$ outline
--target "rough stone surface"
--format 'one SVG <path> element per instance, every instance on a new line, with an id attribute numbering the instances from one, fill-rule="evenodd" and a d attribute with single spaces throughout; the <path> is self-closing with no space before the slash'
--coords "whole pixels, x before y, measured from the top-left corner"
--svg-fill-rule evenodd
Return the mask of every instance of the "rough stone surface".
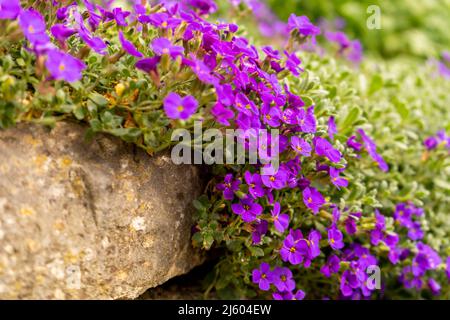
<path id="1" fill-rule="evenodd" d="M 191 248 L 190 231 L 192 220 L 192 201 L 203 189 L 198 169 L 192 166 L 175 166 L 168 156 L 151 157 L 141 150 L 108 135 L 96 135 L 91 143 L 84 140 L 85 127 L 78 124 L 63 122 L 51 130 L 42 126 L 26 124 L 0 132 L 0 298 L 41 299 L 102 299 L 135 298 L 147 289 L 163 283 L 173 277 L 187 272 L 202 261 L 201 256 Z"/>

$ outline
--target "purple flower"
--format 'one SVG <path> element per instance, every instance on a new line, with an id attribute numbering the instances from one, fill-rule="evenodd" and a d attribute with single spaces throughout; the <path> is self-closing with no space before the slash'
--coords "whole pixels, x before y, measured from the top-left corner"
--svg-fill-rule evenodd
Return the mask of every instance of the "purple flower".
<path id="1" fill-rule="evenodd" d="M 262 181 L 265 186 L 269 188 L 277 189 L 281 189 L 285 187 L 287 180 L 288 176 L 285 169 L 281 167 L 280 167 L 276 173 L 273 173 L 274 170 L 268 169 L 269 173 L 261 176 Z M 272 174 L 270 174 L 270 171 L 272 171 Z"/>
<path id="2" fill-rule="evenodd" d="M 341 186 L 342 187 L 347 187 L 348 185 L 348 180 L 344 178 L 342 178 L 338 175 L 344 170 L 342 169 L 340 170 L 333 167 L 329 167 L 329 172 L 332 184 L 336 186 L 339 190 Z"/>
<path id="3" fill-rule="evenodd" d="M 288 30 L 291 31 L 295 29 L 301 34 L 299 35 L 308 36 L 314 36 L 320 34 L 320 28 L 312 24 L 307 16 L 296 16 L 295 14 L 291 14 L 288 20 Z"/>
<path id="4" fill-rule="evenodd" d="M 244 175 L 244 178 L 246 182 L 249 187 L 249 193 L 255 198 L 263 197 L 264 195 L 264 190 L 262 184 L 261 176 L 257 173 L 252 174 L 248 171 L 246 171 Z"/>
<path id="5" fill-rule="evenodd" d="M 281 207 L 278 201 L 274 204 L 274 208 L 270 211 L 272 216 L 275 229 L 282 233 L 288 228 L 289 224 L 289 215 L 287 214 L 280 214 L 280 211 Z"/>
<path id="6" fill-rule="evenodd" d="M 159 56 L 154 56 L 156 57 L 146 58 L 142 59 L 136 62 L 135 67 L 143 71 L 148 73 L 157 71 L 157 65 L 159 64 L 161 57 Z"/>
<path id="7" fill-rule="evenodd" d="M 240 201 L 240 203 L 232 204 L 231 207 L 232 211 L 236 214 L 241 215 L 242 220 L 245 222 L 250 222 L 254 221 L 257 217 L 257 216 L 261 214 L 263 210 L 263 207 L 249 198 L 245 198 Z"/>
<path id="8" fill-rule="evenodd" d="M 178 46 L 172 45 L 171 41 L 165 38 L 158 38 L 153 40 L 151 45 L 153 49 L 154 52 L 159 55 L 165 54 L 169 54 L 172 58 L 175 58 L 180 55 L 182 56 L 184 52 L 184 48 L 180 46 Z"/>
<path id="9" fill-rule="evenodd" d="M 351 43 L 346 34 L 340 31 L 336 32 L 327 32 L 326 31 L 325 36 L 328 41 L 337 43 L 340 47 L 340 50 L 341 52 L 345 49 L 349 47 Z"/>
<path id="10" fill-rule="evenodd" d="M 50 40 L 46 32 L 46 26 L 44 18 L 39 12 L 33 9 L 27 9 L 29 10 L 22 11 L 19 16 L 19 24 L 25 36 L 33 45 L 42 44 L 49 42 Z"/>
<path id="11" fill-rule="evenodd" d="M 254 230 L 252 233 L 252 238 L 253 244 L 258 244 L 261 242 L 262 236 L 266 234 L 268 230 L 268 222 L 265 220 L 261 220 L 254 225 Z"/>
<path id="12" fill-rule="evenodd" d="M 432 293 L 432 294 L 436 296 L 440 294 L 441 287 L 438 282 L 434 279 L 433 278 L 429 278 L 428 281 L 428 286 L 430 289 Z"/>
<path id="13" fill-rule="evenodd" d="M 239 92 L 236 96 L 236 104 L 235 106 L 237 110 L 249 116 L 252 116 L 253 114 L 258 115 L 259 111 L 257 107 L 254 102 L 250 100 L 247 96 Z"/>
<path id="14" fill-rule="evenodd" d="M 277 107 L 269 107 L 269 105 L 264 104 L 261 111 L 262 113 L 263 122 L 268 125 L 272 127 L 278 127 L 280 126 L 281 116 L 281 112 L 279 108 Z"/>
<path id="15" fill-rule="evenodd" d="M 356 64 L 358 64 L 361 62 L 363 55 L 363 48 L 361 42 L 358 40 L 352 40 L 349 49 L 346 55 L 348 60 Z"/>
<path id="16" fill-rule="evenodd" d="M 177 93 L 171 92 L 166 97 L 164 100 L 164 109 L 167 116 L 172 119 L 181 119 L 185 120 L 187 119 L 196 112 L 198 106 L 198 102 L 193 96 L 189 95 L 184 97 L 180 97 Z"/>
<path id="17" fill-rule="evenodd" d="M 122 26 L 123 27 L 128 25 L 127 21 L 126 23 L 126 19 L 130 14 L 131 13 L 127 11 L 123 11 L 119 6 L 118 8 L 114 8 L 112 11 L 112 14 L 118 26 Z"/>
<path id="18" fill-rule="evenodd" d="M 315 137 L 313 140 L 314 148 L 315 146 L 315 151 L 317 155 L 326 157 L 327 158 L 332 162 L 334 163 L 338 163 L 341 159 L 341 155 L 339 151 L 333 148 L 333 147 L 329 141 L 323 138 L 319 137 Z"/>
<path id="19" fill-rule="evenodd" d="M 75 29 L 72 29 L 68 27 L 63 24 L 54 24 L 50 29 L 50 30 L 52 34 L 58 41 L 58 42 L 63 43 L 65 42 L 65 40 L 77 32 Z"/>
<path id="20" fill-rule="evenodd" d="M 273 283 L 278 290 L 278 291 L 283 292 L 291 292 L 295 287 L 295 281 L 293 280 L 292 273 L 290 269 L 285 267 L 276 267 L 273 272 Z"/>
<path id="21" fill-rule="evenodd" d="M 298 76 L 300 75 L 300 71 L 304 71 L 298 66 L 301 64 L 301 60 L 299 59 L 295 53 L 290 54 L 286 51 L 284 51 L 284 53 L 286 56 L 287 57 L 286 62 L 286 67 L 294 76 Z"/>
<path id="22" fill-rule="evenodd" d="M 429 137 L 424 140 L 424 144 L 427 149 L 428 150 L 432 150 L 436 148 L 438 144 L 437 138 L 433 136 L 432 136 L 430 137 Z"/>
<path id="23" fill-rule="evenodd" d="M 259 269 L 254 269 L 252 272 L 252 282 L 259 285 L 259 288 L 264 291 L 266 291 L 270 289 L 270 285 L 272 282 L 274 277 L 273 274 L 270 269 L 270 265 L 268 263 L 262 262 Z"/>
<path id="24" fill-rule="evenodd" d="M 16 19 L 19 14 L 21 10 L 20 1 L 18 0 L 0 0 L 0 20 L 9 19 L 7 20 L 12 20 Z"/>
<path id="25" fill-rule="evenodd" d="M 297 239 L 295 233 L 290 232 L 283 242 L 283 246 L 280 250 L 280 255 L 283 261 L 288 261 L 294 265 L 298 265 L 304 261 L 304 257 L 308 255 L 308 243 L 303 239 Z"/>
<path id="26" fill-rule="evenodd" d="M 74 11 L 73 15 L 78 28 L 78 33 L 80 37 L 91 49 L 100 54 L 105 55 L 107 46 L 106 44 L 101 38 L 93 36 L 87 27 L 85 26 L 83 18 L 80 13 Z M 91 13 L 91 17 L 93 16 Z"/>
<path id="27" fill-rule="evenodd" d="M 137 49 L 132 42 L 131 42 L 126 39 L 125 38 L 122 31 L 119 31 L 119 39 L 123 49 L 131 55 L 137 57 L 143 57 L 143 54 L 137 50 Z"/>
<path id="28" fill-rule="evenodd" d="M 439 256 L 437 252 L 427 245 L 420 242 L 417 244 L 418 254 L 413 258 L 412 265 L 412 273 L 416 276 L 420 276 L 424 275 L 427 270 L 432 270 L 436 269 L 441 262 L 441 258 Z"/>
<path id="29" fill-rule="evenodd" d="M 316 120 L 314 115 L 314 111 L 313 107 L 310 107 L 306 112 L 303 108 L 299 109 L 297 116 L 297 120 L 300 128 L 302 132 L 309 133 L 315 133 L 316 131 Z"/>
<path id="30" fill-rule="evenodd" d="M 320 246 L 321 234 L 318 230 L 313 230 L 309 233 L 307 242 L 309 250 L 308 253 L 308 259 L 311 260 L 320 255 Z M 309 265 L 309 263 L 305 263 L 305 267 Z"/>
<path id="31" fill-rule="evenodd" d="M 349 215 L 347 219 L 345 221 L 345 229 L 348 235 L 354 235 L 357 231 L 356 218 L 353 216 L 356 214 L 351 214 L 353 215 Z"/>
<path id="32" fill-rule="evenodd" d="M 330 116 L 329 120 L 328 121 L 328 134 L 331 140 L 334 140 L 334 136 L 337 132 L 337 130 L 335 120 L 333 116 Z"/>
<path id="33" fill-rule="evenodd" d="M 344 247 L 343 236 L 342 232 L 335 226 L 337 225 L 332 225 L 328 230 L 328 240 L 330 245 L 333 249 L 334 250 L 338 250 L 343 248 Z"/>
<path id="34" fill-rule="evenodd" d="M 337 256 L 333 254 L 328 259 L 326 264 L 324 264 L 320 270 L 320 272 L 328 278 L 333 274 L 337 273 L 339 271 L 340 267 L 340 260 Z"/>
<path id="35" fill-rule="evenodd" d="M 356 151 L 360 151 L 362 147 L 362 143 L 361 145 L 356 139 L 356 135 L 355 137 L 354 135 L 349 138 L 348 139 L 346 143 L 347 145 Z"/>
<path id="36" fill-rule="evenodd" d="M 421 239 L 424 237 L 424 233 L 421 227 L 421 223 L 418 221 L 413 221 L 409 227 L 408 234 L 408 236 L 411 240 L 416 241 Z"/>
<path id="37" fill-rule="evenodd" d="M 382 171 L 386 172 L 390 169 L 386 163 L 382 157 L 376 151 L 376 145 L 374 141 L 361 129 L 358 129 L 358 133 L 359 133 L 368 153 L 377 164 Z"/>
<path id="38" fill-rule="evenodd" d="M 292 136 L 291 139 L 291 146 L 294 151 L 304 156 L 310 156 L 312 148 L 311 147 L 306 141 L 302 139 L 297 136 Z"/>
<path id="39" fill-rule="evenodd" d="M 80 60 L 70 55 L 58 50 L 52 50 L 47 53 L 47 59 L 45 64 L 51 75 L 53 79 L 58 80 L 64 80 L 70 82 L 79 81 L 82 77 L 82 72 L 87 66 Z"/>
<path id="40" fill-rule="evenodd" d="M 224 182 L 217 185 L 216 188 L 221 191 L 223 191 L 223 195 L 225 200 L 233 200 L 235 191 L 239 190 L 240 180 L 236 179 L 233 179 L 233 175 L 231 174 L 226 174 L 224 178 Z"/>
<path id="41" fill-rule="evenodd" d="M 225 107 L 219 102 L 217 102 L 211 110 L 211 114 L 215 117 L 216 121 L 223 125 L 227 126 L 231 126 L 230 125 L 229 119 L 232 119 L 234 116 L 234 112 L 231 110 Z"/>
<path id="42" fill-rule="evenodd" d="M 306 206 L 307 207 L 312 210 L 314 214 L 317 214 L 322 205 L 325 204 L 326 201 L 318 190 L 312 187 L 308 187 L 303 190 L 303 201 Z"/>

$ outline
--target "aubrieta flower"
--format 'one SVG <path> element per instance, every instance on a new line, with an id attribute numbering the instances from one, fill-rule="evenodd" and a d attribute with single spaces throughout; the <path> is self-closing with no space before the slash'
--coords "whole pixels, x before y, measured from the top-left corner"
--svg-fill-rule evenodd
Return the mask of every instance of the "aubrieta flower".
<path id="1" fill-rule="evenodd" d="M 291 271 L 289 268 L 283 267 L 275 267 L 273 274 L 272 282 L 278 290 L 278 291 L 283 292 L 291 292 L 295 287 L 295 281 L 293 280 L 293 276 Z"/>
<path id="2" fill-rule="evenodd" d="M 274 205 L 273 210 L 272 208 L 271 213 L 273 220 L 274 226 L 276 230 L 282 233 L 288 228 L 289 224 L 289 215 L 287 214 L 280 214 L 281 208 L 280 204 L 281 203 L 277 202 Z"/>
<path id="3" fill-rule="evenodd" d="M 252 282 L 258 285 L 261 290 L 266 291 L 270 289 L 270 285 L 272 282 L 274 277 L 269 264 L 265 262 L 264 262 L 260 265 L 259 269 L 254 269 L 252 272 Z"/>
<path id="4" fill-rule="evenodd" d="M 332 116 L 330 116 L 328 122 L 328 134 L 331 140 L 334 140 L 334 136 L 337 132 L 337 129 L 334 117 Z"/>
<path id="5" fill-rule="evenodd" d="M 131 42 L 126 39 L 125 38 L 122 31 L 119 31 L 119 39 L 123 49 L 128 53 L 133 56 L 138 57 L 143 57 L 143 54 L 137 50 L 137 49 L 132 42 Z"/>
<path id="6" fill-rule="evenodd" d="M 304 240 L 300 230 L 290 230 L 292 231 L 288 234 L 283 242 L 283 246 L 280 250 L 280 255 L 283 261 L 289 261 L 292 265 L 296 265 L 300 264 L 304 261 L 304 257 L 308 255 L 308 243 Z"/>
<path id="7" fill-rule="evenodd" d="M 77 32 L 75 29 L 70 28 L 63 24 L 54 24 L 50 29 L 51 34 L 54 36 L 56 40 L 62 44 L 63 43 L 71 36 Z"/>
<path id="8" fill-rule="evenodd" d="M 291 139 L 291 146 L 292 148 L 295 152 L 304 156 L 309 156 L 311 155 L 311 151 L 312 149 L 308 142 L 302 139 L 297 136 L 292 136 Z"/>
<path id="9" fill-rule="evenodd" d="M 251 198 L 247 197 L 248 198 L 241 199 L 239 203 L 232 204 L 231 207 L 232 211 L 236 214 L 240 215 L 243 221 L 246 222 L 251 222 L 255 220 L 262 212 L 263 211 L 263 207 L 259 204 L 255 202 Z"/>
<path id="10" fill-rule="evenodd" d="M 160 61 L 161 57 L 159 56 L 154 56 L 156 57 L 146 58 L 142 59 L 136 62 L 135 67 L 136 65 L 136 68 L 148 73 L 155 72 L 156 74 L 157 70 L 157 67 Z"/>
<path id="11" fill-rule="evenodd" d="M 331 275 L 339 272 L 340 266 L 340 260 L 337 256 L 333 254 L 334 255 L 330 255 L 326 263 L 327 264 L 324 264 L 320 270 L 321 273 L 328 278 L 332 276 Z"/>
<path id="12" fill-rule="evenodd" d="M 379 155 L 376 151 L 376 145 L 374 141 L 367 135 L 363 129 L 358 129 L 357 132 L 359 133 L 368 153 L 371 157 L 378 165 L 381 170 L 385 172 L 386 172 L 390 169 L 389 168 L 387 164 L 384 160 L 381 155 Z"/>
<path id="13" fill-rule="evenodd" d="M 180 119 L 185 120 L 191 117 L 196 111 L 198 106 L 198 102 L 193 96 L 189 95 L 182 97 L 176 93 L 172 92 L 165 97 L 164 102 L 164 110 L 167 116 L 172 119 Z"/>
<path id="14" fill-rule="evenodd" d="M 341 159 L 341 153 L 336 149 L 332 146 L 330 142 L 324 138 L 320 137 L 316 137 L 313 139 L 313 143 L 315 148 L 315 153 L 320 156 L 326 157 L 329 160 L 334 163 L 338 163 Z"/>
<path id="15" fill-rule="evenodd" d="M 287 180 L 288 176 L 286 170 L 282 167 L 280 167 L 276 173 L 268 174 L 261 175 L 261 179 L 264 185 L 269 188 L 277 189 L 281 189 L 285 187 Z M 271 170 L 273 173 L 273 167 L 272 170 L 268 169 L 269 173 Z M 270 164 L 269 166 L 266 167 L 270 167 Z"/>
<path id="16" fill-rule="evenodd" d="M 16 19 L 22 9 L 19 0 L 0 0 L 0 20 L 12 20 Z"/>
<path id="17" fill-rule="evenodd" d="M 215 117 L 215 120 L 219 123 L 226 126 L 230 126 L 230 124 L 229 120 L 234 118 L 234 112 L 231 110 L 225 107 L 219 102 L 217 102 L 213 107 L 211 110 L 211 114 Z"/>
<path id="18" fill-rule="evenodd" d="M 307 36 L 314 36 L 320 34 L 320 28 L 312 24 L 307 16 L 296 16 L 295 14 L 291 14 L 288 20 L 288 30 L 290 31 L 294 30 L 298 30 L 299 34 L 306 37 Z"/>
<path id="19" fill-rule="evenodd" d="M 360 151 L 362 148 L 362 144 L 358 142 L 356 137 L 357 136 L 353 135 L 349 138 L 348 139 L 346 143 L 347 145 L 348 146 L 356 151 Z"/>
<path id="20" fill-rule="evenodd" d="M 262 236 L 266 234 L 268 230 L 268 222 L 265 220 L 260 220 L 252 227 L 254 227 L 254 231 L 252 233 L 252 240 L 253 244 L 258 244 L 261 242 L 262 238 Z"/>
<path id="21" fill-rule="evenodd" d="M 320 192 L 316 189 L 312 187 L 308 187 L 303 190 L 303 201 L 306 206 L 307 207 L 312 210 L 314 214 L 317 214 L 322 205 L 326 203 L 325 199 L 324 198 Z"/>
<path id="22" fill-rule="evenodd" d="M 58 80 L 64 80 L 70 82 L 79 81 L 82 77 L 82 72 L 87 66 L 80 60 L 68 54 L 58 50 L 52 50 L 47 53 L 47 58 L 45 63 L 46 67 L 49 71 L 53 79 Z"/>
<path id="23" fill-rule="evenodd" d="M 336 225 L 332 225 L 328 230 L 328 241 L 333 250 L 339 250 L 343 248 L 344 247 L 343 236 L 342 232 L 338 229 Z"/>
<path id="24" fill-rule="evenodd" d="M 172 58 L 176 58 L 178 56 L 182 56 L 184 52 L 184 48 L 180 46 L 173 45 L 169 39 L 165 38 L 157 38 L 152 41 L 151 45 L 154 52 L 158 55 L 169 54 Z"/>
<path id="25" fill-rule="evenodd" d="M 216 188 L 221 191 L 223 191 L 223 196 L 225 200 L 229 200 L 229 201 L 233 200 L 234 196 L 234 192 L 239 190 L 240 183 L 241 183 L 239 179 L 234 179 L 233 174 L 229 173 L 231 174 L 226 174 L 224 178 L 224 182 L 217 185 Z"/>
<path id="26" fill-rule="evenodd" d="M 305 267 L 309 267 L 310 261 L 320 255 L 320 243 L 321 237 L 322 237 L 320 232 L 316 230 L 311 230 L 311 231 L 308 236 L 307 242 L 308 248 L 308 262 L 305 262 Z"/>
<path id="27" fill-rule="evenodd" d="M 316 120 L 314 114 L 314 109 L 315 108 L 311 107 L 305 111 L 303 108 L 299 109 L 297 115 L 296 114 L 298 124 L 301 131 L 305 133 L 315 133 L 316 131 Z"/>
<path id="28" fill-rule="evenodd" d="M 49 42 L 50 40 L 46 32 L 46 24 L 43 16 L 37 11 L 33 9 L 29 9 L 21 12 L 19 16 L 19 24 L 25 36 L 31 44 L 35 45 Z"/>
<path id="29" fill-rule="evenodd" d="M 433 278 L 429 278 L 427 283 L 430 290 L 431 290 L 432 294 L 436 296 L 440 294 L 441 288 L 440 284 L 434 279 Z"/>
<path id="30" fill-rule="evenodd" d="M 339 190 L 341 186 L 342 187 L 347 187 L 348 185 L 348 180 L 339 176 L 341 171 L 342 173 L 343 169 L 337 169 L 333 167 L 330 167 L 329 169 L 329 173 L 331 180 L 332 184 L 336 186 Z"/>
<path id="31" fill-rule="evenodd" d="M 250 171 L 246 171 L 244 175 L 245 182 L 246 182 L 249 188 L 249 193 L 255 198 L 263 197 L 264 195 L 264 190 L 262 184 L 261 176 L 257 173 L 253 173 L 253 175 Z"/>

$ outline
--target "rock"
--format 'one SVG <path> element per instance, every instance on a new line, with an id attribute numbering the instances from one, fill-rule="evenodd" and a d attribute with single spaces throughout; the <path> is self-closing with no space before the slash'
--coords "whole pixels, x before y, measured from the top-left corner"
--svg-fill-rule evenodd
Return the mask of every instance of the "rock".
<path id="1" fill-rule="evenodd" d="M 37 125 L 23 124 L 11 129 L 0 131 L 0 299 L 102 299 L 135 298 L 147 289 L 163 283 L 173 277 L 185 273 L 203 261 L 201 255 L 193 250 L 190 242 L 193 210 L 192 202 L 203 190 L 198 167 L 173 164 L 167 155 L 151 157 L 143 151 L 112 136 L 99 134 L 90 143 L 84 140 L 85 127 L 76 123 L 60 122 L 53 130 Z"/>

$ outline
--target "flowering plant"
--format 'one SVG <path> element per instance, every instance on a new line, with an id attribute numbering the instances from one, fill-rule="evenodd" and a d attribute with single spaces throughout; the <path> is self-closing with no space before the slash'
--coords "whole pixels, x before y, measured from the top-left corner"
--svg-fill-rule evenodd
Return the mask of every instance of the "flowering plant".
<path id="1" fill-rule="evenodd" d="M 205 250 L 222 250 L 222 255 L 208 281 L 208 292 L 213 288 L 220 297 L 292 299 L 315 298 L 359 298 L 406 297 L 430 294 L 448 296 L 448 277 L 450 272 L 448 207 L 449 199 L 449 139 L 443 128 L 434 139 L 426 124 L 438 120 L 441 127 L 448 125 L 448 83 L 410 75 L 410 70 L 380 64 L 381 72 L 374 70 L 370 60 L 360 65 L 362 48 L 352 41 L 353 54 L 346 54 L 349 40 L 341 34 L 326 33 L 324 38 L 339 45 L 339 55 L 335 60 L 319 49 L 316 39 L 322 32 L 307 16 L 290 15 L 285 31 L 275 35 L 284 47 L 256 46 L 237 23 L 213 22 L 209 15 L 218 8 L 212 0 L 163 1 L 153 6 L 134 1 L 129 8 L 98 4 L 85 0 L 80 4 L 64 1 L 0 1 L 0 22 L 7 32 L 0 36 L 0 127 L 7 127 L 17 122 L 32 121 L 50 125 L 62 119 L 76 119 L 90 124 L 88 135 L 105 131 L 145 149 L 150 155 L 173 146 L 172 133 L 178 128 L 192 129 L 196 120 L 206 127 L 243 129 L 277 129 L 280 135 L 268 137 L 277 144 L 279 167 L 262 175 L 260 169 L 274 169 L 263 163 L 217 164 L 210 166 L 211 180 L 202 197 L 193 203 L 198 212 L 192 239 L 194 245 Z M 256 145 L 270 160 L 276 153 L 266 142 Z M 423 108 L 423 97 L 427 97 L 430 109 Z M 245 5 L 239 1 L 231 1 L 232 5 Z"/>

